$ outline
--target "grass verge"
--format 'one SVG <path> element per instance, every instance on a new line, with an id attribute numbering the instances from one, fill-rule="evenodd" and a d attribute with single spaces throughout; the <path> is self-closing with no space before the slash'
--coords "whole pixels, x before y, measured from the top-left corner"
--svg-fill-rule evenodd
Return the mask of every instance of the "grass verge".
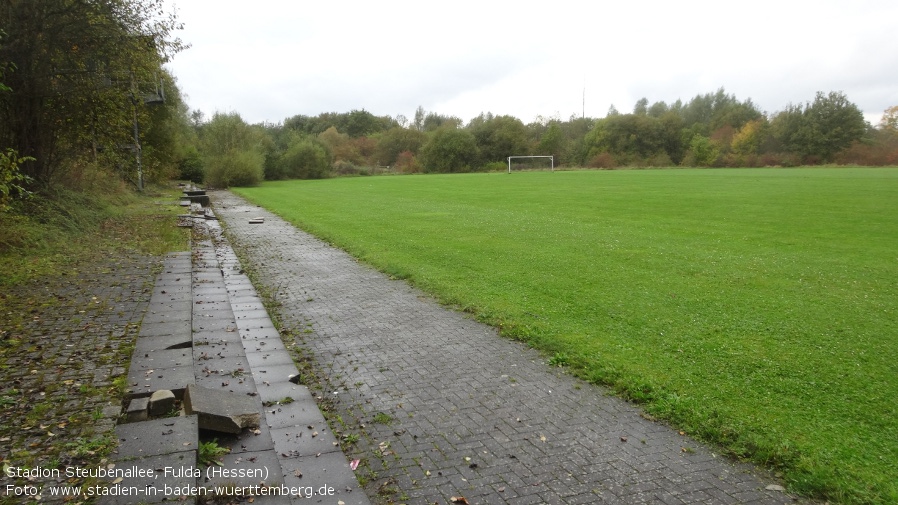
<path id="1" fill-rule="evenodd" d="M 177 204 L 180 191 L 173 187 L 150 187 L 141 195 L 123 189 L 107 193 L 74 191 L 58 187 L 44 192 L 25 202 L 18 202 L 14 211 L 0 214 L 0 286 L 13 286 L 39 277 L 65 274 L 72 264 L 123 251 L 129 251 L 156 256 L 175 250 L 186 250 L 188 233 L 173 226 L 179 211 Z"/>
<path id="2" fill-rule="evenodd" d="M 523 340 L 563 360 L 574 373 L 615 390 L 695 436 L 725 446 L 731 453 L 780 470 L 793 491 L 846 503 L 898 503 L 898 418 L 894 400 L 898 395 L 898 316 L 898 263 L 893 240 L 898 234 L 898 169 L 855 169 L 626 171 L 456 175 L 279 182 L 237 191 L 395 277 L 405 278 L 500 329 L 507 336 Z"/>

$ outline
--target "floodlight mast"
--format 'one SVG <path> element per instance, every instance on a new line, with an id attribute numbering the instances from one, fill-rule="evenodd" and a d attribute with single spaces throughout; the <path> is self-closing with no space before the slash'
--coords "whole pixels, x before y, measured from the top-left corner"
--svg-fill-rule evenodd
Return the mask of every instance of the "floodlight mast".
<path id="1" fill-rule="evenodd" d="M 514 158 L 549 158 L 551 163 L 551 171 L 554 172 L 554 155 L 542 155 L 540 156 L 511 156 L 507 157 L 508 167 L 508 173 L 511 174 L 511 160 Z"/>

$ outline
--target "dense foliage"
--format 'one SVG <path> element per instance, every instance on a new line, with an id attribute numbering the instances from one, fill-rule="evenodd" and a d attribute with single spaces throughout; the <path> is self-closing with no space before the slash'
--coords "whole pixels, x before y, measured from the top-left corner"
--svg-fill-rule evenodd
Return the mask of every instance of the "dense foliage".
<path id="1" fill-rule="evenodd" d="M 161 66 L 185 46 L 172 33 L 179 28 L 176 18 L 164 14 L 162 0 L 96 0 L 90 1 L 30 0 L 5 2 L 0 12 L 0 65 L 4 86 L 0 90 L 0 147 L 13 149 L 28 160 L 20 166 L 22 173 L 43 187 L 53 182 L 77 183 L 92 166 L 112 167 L 131 180 L 136 178 L 135 160 L 142 153 L 146 177 L 150 179 L 175 175 L 180 150 L 186 143 L 179 135 L 189 135 L 177 118 L 187 114 L 171 78 Z"/>
<path id="2" fill-rule="evenodd" d="M 819 93 L 806 104 L 790 104 L 772 115 L 762 111 L 750 100 L 740 100 L 722 90 L 697 96 L 685 103 L 679 100 L 670 104 L 639 99 L 631 113 L 623 114 L 612 107 L 605 118 L 539 118 L 528 125 L 514 117 L 483 113 L 465 124 L 459 118 L 426 111 L 419 107 L 412 122 L 403 117 L 376 117 L 364 110 L 345 113 L 328 112 L 315 117 L 300 115 L 286 119 L 283 124 L 255 126 L 270 139 L 265 165 L 265 179 L 318 178 L 333 175 L 366 174 L 383 168 L 397 173 L 432 172 L 445 173 L 498 170 L 506 167 L 508 156 L 552 155 L 556 166 L 603 168 L 688 166 L 693 167 L 747 167 L 813 165 L 824 163 L 871 165 L 892 165 L 898 162 L 898 106 L 885 111 L 882 122 L 875 128 L 866 122 L 859 108 L 841 92 Z M 218 115 L 211 122 L 199 125 L 200 130 L 215 125 Z M 302 139 L 304 155 L 298 155 L 297 139 Z"/>

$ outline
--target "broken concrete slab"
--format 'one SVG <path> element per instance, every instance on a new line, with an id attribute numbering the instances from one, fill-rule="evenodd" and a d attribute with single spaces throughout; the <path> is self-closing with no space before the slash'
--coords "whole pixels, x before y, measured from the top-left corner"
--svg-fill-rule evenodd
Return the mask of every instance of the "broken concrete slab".
<path id="1" fill-rule="evenodd" d="M 269 429 L 266 423 L 262 422 L 259 427 L 255 428 L 244 429 L 238 434 L 233 434 L 218 432 L 211 432 L 204 430 L 200 430 L 200 437 L 204 440 L 209 440 L 213 439 L 217 440 L 218 445 L 229 449 L 231 454 L 237 454 L 270 450 L 274 451 L 274 447 L 271 437 Z"/>
<path id="2" fill-rule="evenodd" d="M 115 431 L 119 444 L 115 460 L 120 461 L 172 453 L 177 453 L 187 450 L 198 450 L 198 425 L 196 417 L 173 417 L 120 425 L 116 426 Z"/>
<path id="3" fill-rule="evenodd" d="M 166 350 L 173 349 L 183 349 L 192 347 L 193 343 L 192 337 L 188 334 L 184 335 L 172 335 L 149 337 L 139 337 L 136 342 L 134 352 L 135 355 L 144 354 L 150 351 Z"/>
<path id="4" fill-rule="evenodd" d="M 130 423 L 144 421 L 148 419 L 148 406 L 149 398 L 143 397 L 145 398 L 135 398 L 130 401 L 126 410 L 126 420 Z"/>
<path id="5" fill-rule="evenodd" d="M 197 415 L 199 428 L 220 432 L 238 434 L 244 428 L 258 427 L 261 420 L 261 402 L 256 398 L 245 395 L 207 388 L 194 385 L 189 385 L 186 390 L 184 397 L 185 412 L 189 415 Z"/>
<path id="6" fill-rule="evenodd" d="M 227 376 L 210 375 L 208 376 L 203 375 L 197 377 L 195 381 L 196 386 L 237 394 L 244 396 L 255 396 L 257 393 L 257 387 L 252 377 L 248 375 L 247 376 L 234 378 Z"/>
<path id="7" fill-rule="evenodd" d="M 176 400 L 174 393 L 169 390 L 160 390 L 152 393 L 148 401 L 149 414 L 152 416 L 164 416 L 174 411 Z"/>
<path id="8" fill-rule="evenodd" d="M 133 366 L 129 371 L 126 392 L 130 397 L 142 397 L 149 396 L 155 391 L 162 389 L 171 390 L 179 399 L 183 394 L 184 390 L 188 385 L 195 384 L 194 367 L 190 365 L 171 368 L 142 370 Z"/>

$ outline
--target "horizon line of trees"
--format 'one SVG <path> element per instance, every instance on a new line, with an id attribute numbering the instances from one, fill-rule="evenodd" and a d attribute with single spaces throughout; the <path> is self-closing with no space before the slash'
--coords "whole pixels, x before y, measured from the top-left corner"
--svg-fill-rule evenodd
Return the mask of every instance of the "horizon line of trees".
<path id="1" fill-rule="evenodd" d="M 877 127 L 866 122 L 860 109 L 841 92 L 818 92 L 812 101 L 797 105 L 791 104 L 771 115 L 765 114 L 749 99 L 742 101 L 720 89 L 713 93 L 698 95 L 684 104 L 680 99 L 670 104 L 639 99 L 630 113 L 621 113 L 612 106 L 605 118 L 571 117 L 568 121 L 539 117 L 528 125 L 513 116 L 483 113 L 466 123 L 457 117 L 428 112 L 419 106 L 412 121 L 400 116 L 376 116 L 363 109 L 344 113 L 328 112 L 317 116 L 295 115 L 278 124 L 246 124 L 238 113 L 215 113 L 208 122 L 199 111 L 193 117 L 205 163 L 207 182 L 220 186 L 254 184 L 259 181 L 292 178 L 319 178 L 334 175 L 364 174 L 385 169 L 399 173 L 491 171 L 503 169 L 510 155 L 553 155 L 557 166 L 609 169 L 624 167 L 749 167 L 814 165 L 827 163 L 881 166 L 898 164 L 898 106 L 887 109 Z M 243 142 L 221 150 L 220 137 L 238 133 Z M 232 152 L 227 164 L 215 160 L 224 152 Z M 233 165 L 237 157 L 243 160 L 238 168 Z M 191 173 L 196 180 L 203 174 Z"/>
<path id="2" fill-rule="evenodd" d="M 247 124 L 238 113 L 215 112 L 208 120 L 201 111 L 188 109 L 174 79 L 162 65 L 187 46 L 174 34 L 182 27 L 174 14 L 166 14 L 164 0 L 93 0 L 85 3 L 62 0 L 13 1 L 0 10 L 0 174 L 0 211 L 14 195 L 54 184 L 75 187 L 92 185 L 98 173 L 115 174 L 120 180 L 136 183 L 138 165 L 147 181 L 182 177 L 216 186 L 249 185 L 268 180 L 376 173 L 465 172 L 503 169 L 509 155 L 553 155 L 557 166 L 598 168 L 687 166 L 708 167 L 790 166 L 827 163 L 867 165 L 898 165 L 898 106 L 887 109 L 877 127 L 866 122 L 859 108 L 841 92 L 818 92 L 813 99 L 768 115 L 749 99 L 741 100 L 722 89 L 684 101 L 650 103 L 645 97 L 636 102 L 631 112 L 622 113 L 612 107 L 605 117 L 538 118 L 528 124 L 512 116 L 483 113 L 469 121 L 417 108 L 413 118 L 374 115 L 365 110 L 292 116 L 277 124 Z"/>

